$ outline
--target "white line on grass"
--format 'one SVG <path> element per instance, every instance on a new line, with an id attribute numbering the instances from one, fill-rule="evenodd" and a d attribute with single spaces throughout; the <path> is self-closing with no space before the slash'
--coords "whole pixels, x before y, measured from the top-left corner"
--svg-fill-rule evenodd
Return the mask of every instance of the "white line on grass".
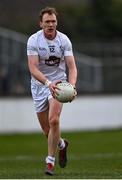
<path id="1" fill-rule="evenodd" d="M 69 160 L 76 160 L 91 159 L 102 159 L 100 158 L 104 159 L 103 158 L 107 159 L 112 158 L 117 158 L 122 157 L 122 153 L 101 153 L 89 154 L 85 153 L 87 154 L 76 155 L 78 154 L 74 155 L 75 154 L 69 154 L 68 157 Z M 42 161 L 44 160 L 44 156 L 42 157 L 43 156 L 39 156 L 23 155 L 20 155 L 16 156 L 8 156 L 0 157 L 0 161 L 12 161 L 10 160 L 15 161 L 21 161 L 25 160 L 29 161 L 38 160 Z"/>

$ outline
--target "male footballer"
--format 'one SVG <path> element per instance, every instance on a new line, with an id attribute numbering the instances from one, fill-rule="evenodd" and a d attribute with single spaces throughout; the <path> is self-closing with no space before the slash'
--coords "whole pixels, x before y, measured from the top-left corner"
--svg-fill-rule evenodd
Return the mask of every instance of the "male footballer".
<path id="1" fill-rule="evenodd" d="M 42 9 L 39 16 L 40 26 L 41 29 L 34 34 L 29 37 L 27 44 L 28 65 L 31 75 L 31 90 L 35 108 L 36 113 L 42 129 L 47 138 L 48 142 L 48 153 L 46 159 L 46 166 L 45 173 L 49 175 L 53 175 L 54 173 L 56 152 L 59 151 L 59 164 L 61 168 L 65 167 L 67 163 L 67 156 L 68 140 L 61 138 L 60 125 L 60 116 L 62 109 L 63 104 L 55 99 L 56 88 L 56 84 L 61 81 L 67 81 L 72 84 L 75 89 L 77 77 L 77 70 L 75 61 L 72 49 L 72 45 L 69 39 L 66 35 L 62 33 L 57 30 L 57 13 L 55 8 L 51 7 L 47 7 Z M 66 65 L 68 69 L 68 76 L 66 73 Z"/>

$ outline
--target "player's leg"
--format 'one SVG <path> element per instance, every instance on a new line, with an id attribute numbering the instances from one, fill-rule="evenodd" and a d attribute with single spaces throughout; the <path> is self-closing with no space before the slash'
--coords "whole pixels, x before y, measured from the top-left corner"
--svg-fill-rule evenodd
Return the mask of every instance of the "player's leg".
<path id="1" fill-rule="evenodd" d="M 54 156 L 54 158 L 57 150 L 57 147 L 59 143 L 60 139 L 60 124 L 59 120 L 63 104 L 59 102 L 53 98 L 52 97 L 49 101 L 49 120 L 50 130 L 48 136 L 48 152 L 50 156 Z"/>
<path id="2" fill-rule="evenodd" d="M 50 129 L 48 118 L 48 109 L 42 112 L 38 112 L 37 115 L 39 122 L 44 134 L 45 134 L 48 139 L 48 136 Z M 54 167 L 54 159 L 55 161 L 54 157 L 47 156 L 46 161 L 46 168 L 45 173 L 51 175 L 53 175 Z M 53 164 L 52 162 L 53 159 Z"/>
<path id="3" fill-rule="evenodd" d="M 48 114 L 48 110 L 46 110 L 42 112 L 38 112 L 37 115 L 39 122 L 44 134 L 45 134 L 46 137 L 48 137 L 50 126 L 49 127 Z M 59 149 L 63 149 L 63 148 L 65 145 L 64 141 L 60 136 L 60 139 L 58 145 Z"/>
<path id="4" fill-rule="evenodd" d="M 44 134 L 45 134 L 47 138 L 49 133 L 50 128 L 48 118 L 48 109 L 42 112 L 37 113 L 37 115 L 39 122 Z M 58 143 L 59 151 L 59 163 L 60 167 L 64 167 L 66 163 L 67 159 L 66 153 L 67 147 L 66 140 L 63 140 L 60 136 L 60 139 Z M 52 175 L 53 173 L 54 168 L 55 158 L 54 156 L 49 156 L 51 155 L 47 156 L 46 160 L 47 162 L 47 167 L 45 172 L 48 174 Z M 53 164 L 53 166 L 51 165 Z M 53 160 L 53 163 L 52 162 Z"/>
<path id="5" fill-rule="evenodd" d="M 53 173 L 55 162 L 55 158 L 58 145 L 60 141 L 60 131 L 59 120 L 62 108 L 62 103 L 59 103 L 58 101 L 53 98 L 52 97 L 49 101 L 49 112 L 48 116 L 50 129 L 49 131 L 48 138 L 48 155 L 46 159 L 47 166 L 46 169 L 45 173 L 51 175 L 53 175 Z"/>

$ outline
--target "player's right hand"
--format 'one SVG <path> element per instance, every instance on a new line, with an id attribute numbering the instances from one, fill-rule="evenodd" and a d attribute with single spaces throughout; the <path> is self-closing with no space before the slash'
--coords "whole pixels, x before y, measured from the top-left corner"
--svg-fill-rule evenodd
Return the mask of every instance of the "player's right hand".
<path id="1" fill-rule="evenodd" d="M 56 86 L 57 84 L 63 82 L 60 80 L 56 80 L 58 81 L 51 82 L 48 87 L 49 87 L 50 90 L 53 97 L 54 99 L 55 97 L 56 92 L 57 93 L 56 89 L 60 89 Z"/>

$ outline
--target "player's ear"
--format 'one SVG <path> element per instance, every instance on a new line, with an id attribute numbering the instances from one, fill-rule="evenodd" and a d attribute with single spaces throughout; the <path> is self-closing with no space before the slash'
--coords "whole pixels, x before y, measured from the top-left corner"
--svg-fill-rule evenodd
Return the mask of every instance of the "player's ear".
<path id="1" fill-rule="evenodd" d="M 39 21 L 39 25 L 42 29 L 42 21 Z"/>

